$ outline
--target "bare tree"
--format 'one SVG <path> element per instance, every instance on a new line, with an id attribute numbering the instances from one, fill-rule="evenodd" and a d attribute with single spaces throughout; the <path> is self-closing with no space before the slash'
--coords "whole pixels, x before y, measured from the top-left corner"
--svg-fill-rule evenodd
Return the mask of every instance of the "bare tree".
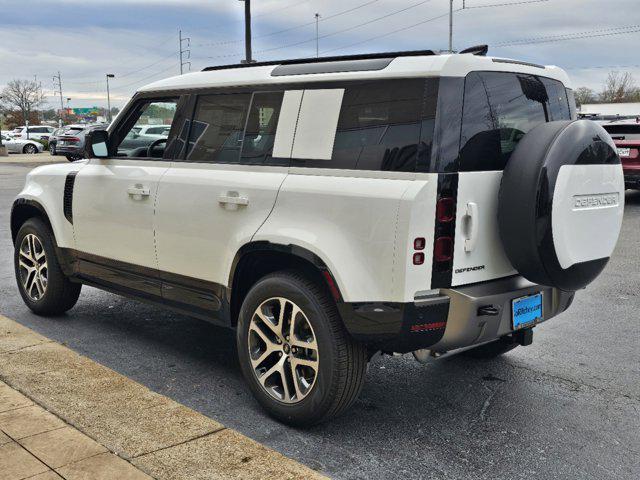
<path id="1" fill-rule="evenodd" d="M 597 101 L 597 94 L 591 89 L 587 87 L 580 87 L 575 90 L 574 94 L 577 106 L 580 106 L 587 103 L 593 103 Z"/>
<path id="2" fill-rule="evenodd" d="M 628 72 L 623 73 L 616 71 L 609 72 L 604 88 L 600 96 L 601 102 L 614 103 L 629 102 L 637 99 L 640 94 L 639 90 L 636 86 L 633 76 Z"/>
<path id="3" fill-rule="evenodd" d="M 10 81 L 0 94 L 3 102 L 7 108 L 18 110 L 21 114 L 23 120 L 28 120 L 32 112 L 44 103 L 45 99 L 39 84 L 35 81 L 15 79 Z"/>

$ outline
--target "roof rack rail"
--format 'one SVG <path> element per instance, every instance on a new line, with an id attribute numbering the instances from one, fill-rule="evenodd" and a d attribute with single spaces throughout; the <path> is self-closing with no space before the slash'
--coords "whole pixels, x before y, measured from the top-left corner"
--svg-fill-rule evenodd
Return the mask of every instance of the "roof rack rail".
<path id="1" fill-rule="evenodd" d="M 331 62 L 391 58 L 413 56 L 431 56 L 437 54 L 431 50 L 416 50 L 414 51 L 404 51 L 388 52 L 364 54 L 337 56 L 279 60 L 262 62 L 234 64 L 206 67 L 201 71 L 211 71 L 238 68 L 266 66 L 279 65 L 289 65 Z"/>
<path id="2" fill-rule="evenodd" d="M 489 48 L 488 45 L 476 45 L 478 46 L 473 46 L 465 49 L 459 52 L 461 54 L 471 54 L 479 56 L 486 56 L 487 53 Z"/>

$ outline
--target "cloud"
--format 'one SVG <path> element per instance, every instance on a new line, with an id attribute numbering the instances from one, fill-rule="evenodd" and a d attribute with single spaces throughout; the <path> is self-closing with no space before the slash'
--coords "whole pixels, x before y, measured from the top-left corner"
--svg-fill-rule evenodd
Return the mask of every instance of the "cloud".
<path id="1" fill-rule="evenodd" d="M 190 40 L 192 69 L 197 70 L 209 65 L 239 62 L 243 57 L 243 4 L 235 0 L 36 0 L 22 3 L 17 9 L 12 2 L 0 0 L 3 21 L 0 27 L 0 86 L 13 78 L 32 78 L 37 75 L 54 106 L 58 100 L 53 96 L 52 76 L 60 70 L 63 81 L 63 96 L 72 98 L 71 105 L 82 106 L 103 105 L 106 96 L 105 73 L 114 73 L 117 77 L 111 82 L 113 103 L 120 106 L 142 85 L 179 72 L 177 31 L 180 27 Z M 456 12 L 454 19 L 454 46 L 458 48 L 484 43 L 491 45 L 490 54 L 546 64 L 555 64 L 567 69 L 575 84 L 600 89 L 610 66 L 623 65 L 640 79 L 640 59 L 630 46 L 640 33 L 506 47 L 491 46 L 516 40 L 609 29 L 636 23 L 637 0 L 602 2 L 598 0 L 549 0 L 545 2 L 488 8 L 474 8 Z M 430 22 L 424 21 L 448 13 L 448 0 L 378 0 L 268 0 L 254 3 L 254 56 L 261 60 L 315 56 L 315 13 L 319 12 L 320 51 L 339 54 L 410 49 L 446 49 L 448 39 L 448 18 L 444 17 Z M 523 1 L 519 0 L 465 0 L 468 7 Z M 460 7 L 463 0 L 456 0 L 455 7 Z"/>

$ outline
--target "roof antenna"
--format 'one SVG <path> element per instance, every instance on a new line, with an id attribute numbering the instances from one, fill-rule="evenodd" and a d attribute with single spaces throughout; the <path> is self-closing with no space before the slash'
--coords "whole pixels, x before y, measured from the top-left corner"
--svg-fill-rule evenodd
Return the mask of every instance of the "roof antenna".
<path id="1" fill-rule="evenodd" d="M 489 48 L 488 45 L 476 45 L 478 46 L 473 46 L 465 49 L 459 52 L 459 54 L 471 54 L 479 56 L 486 56 Z"/>

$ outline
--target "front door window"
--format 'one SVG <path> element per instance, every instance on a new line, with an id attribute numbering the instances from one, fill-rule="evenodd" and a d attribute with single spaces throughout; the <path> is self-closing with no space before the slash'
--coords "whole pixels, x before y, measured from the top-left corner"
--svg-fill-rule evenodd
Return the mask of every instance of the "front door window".
<path id="1" fill-rule="evenodd" d="M 161 101 L 152 101 L 144 103 L 137 108 L 135 119 L 131 126 L 119 135 L 121 139 L 117 146 L 117 157 L 146 158 L 163 158 L 172 123 L 176 112 L 178 99 L 168 99 Z"/>

